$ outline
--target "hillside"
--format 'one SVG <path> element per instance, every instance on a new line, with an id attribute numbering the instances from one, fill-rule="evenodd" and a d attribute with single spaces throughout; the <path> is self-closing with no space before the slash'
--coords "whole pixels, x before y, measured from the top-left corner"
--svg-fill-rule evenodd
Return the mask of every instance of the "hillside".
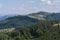
<path id="1" fill-rule="evenodd" d="M 28 17 L 34 18 L 40 20 L 47 20 L 45 18 L 46 16 L 52 14 L 48 12 L 46 12 L 40 11 L 40 12 L 29 14 Z"/>
<path id="2" fill-rule="evenodd" d="M 60 40 L 60 13 L 56 13 L 42 12 L 37 12 L 39 13 L 35 13 L 24 16 L 19 15 L 17 16 L 9 17 L 5 19 L 0 21 L 0 40 Z"/>
<path id="3" fill-rule="evenodd" d="M 9 17 L 5 19 L 0 21 L 0 29 L 7 28 L 15 28 L 23 26 L 25 26 L 36 23 L 42 20 L 60 20 L 60 13 L 54 13 L 46 12 L 40 11 L 42 12 L 33 13 L 28 15 L 22 16 L 21 15 Z M 7 17 L 6 15 L 5 17 Z M 3 19 L 3 18 L 2 17 L 2 19 Z"/>
<path id="4" fill-rule="evenodd" d="M 60 20 L 60 13 L 56 13 L 44 12 L 43 11 L 41 12 L 33 13 L 28 15 L 28 17 L 33 18 L 40 20 Z"/>
<path id="5" fill-rule="evenodd" d="M 10 17 L 4 20 L 0 21 L 0 29 L 7 28 L 16 28 L 21 26 L 25 26 L 38 22 L 38 20 L 36 19 L 30 18 L 26 16 L 13 16 L 15 17 Z"/>
<path id="6" fill-rule="evenodd" d="M 9 32 L 6 32 L 6 28 L 5 31 L 2 33 L 0 32 L 0 38 L 1 40 L 60 40 L 60 26 L 58 25 L 57 26 L 52 26 L 58 23 L 59 21 L 54 21 L 53 19 L 52 21 L 42 21 L 35 24 L 27 25 L 28 26 L 20 27 L 15 29 L 13 28 L 13 30 Z M 9 29 L 9 30 L 7 29 L 8 31 L 12 29 Z M 13 31 L 14 30 L 14 31 Z"/>
<path id="7" fill-rule="evenodd" d="M 51 14 L 46 16 L 45 18 L 48 20 L 54 20 L 52 19 L 56 20 L 60 20 L 60 13 L 53 13 Z"/>

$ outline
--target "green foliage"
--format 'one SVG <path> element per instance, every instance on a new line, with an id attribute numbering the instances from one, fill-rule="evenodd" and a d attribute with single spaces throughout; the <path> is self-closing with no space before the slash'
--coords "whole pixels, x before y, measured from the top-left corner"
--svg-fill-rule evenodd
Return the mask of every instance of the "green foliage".
<path id="1" fill-rule="evenodd" d="M 5 33 L 0 33 L 0 40 L 8 40 L 8 35 L 4 34 Z"/>
<path id="2" fill-rule="evenodd" d="M 56 20 L 54 21 L 55 20 L 51 20 L 49 21 L 42 21 L 38 23 L 29 25 L 23 27 L 19 27 L 14 30 L 15 31 L 4 33 L 0 33 L 1 35 L 0 36 L 0 40 L 60 40 L 60 25 L 54 26 L 52 25 L 57 24 L 60 22 Z"/>

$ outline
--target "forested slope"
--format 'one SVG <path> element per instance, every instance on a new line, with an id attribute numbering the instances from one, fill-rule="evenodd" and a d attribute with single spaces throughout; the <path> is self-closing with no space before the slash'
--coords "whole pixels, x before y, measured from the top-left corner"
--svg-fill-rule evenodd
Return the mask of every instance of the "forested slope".
<path id="1" fill-rule="evenodd" d="M 60 40 L 60 25 L 54 26 L 54 24 L 58 24 L 60 22 L 55 20 L 54 20 L 52 21 L 42 21 L 38 23 L 29 25 L 22 27 L 16 28 L 13 32 L 1 33 L 0 34 L 0 40 Z"/>
<path id="2" fill-rule="evenodd" d="M 18 16 L 10 17 L 4 20 L 1 20 L 0 23 L 0 29 L 9 28 L 15 28 L 23 26 L 25 26 L 38 22 L 39 20 L 27 17 L 28 16 L 19 16 L 21 15 Z"/>

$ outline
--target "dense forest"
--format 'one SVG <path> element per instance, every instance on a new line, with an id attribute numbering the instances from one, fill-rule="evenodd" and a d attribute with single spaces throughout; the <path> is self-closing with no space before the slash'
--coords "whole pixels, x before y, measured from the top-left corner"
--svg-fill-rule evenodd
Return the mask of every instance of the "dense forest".
<path id="1" fill-rule="evenodd" d="M 46 21 L 42 21 L 35 24 L 28 25 L 23 27 L 16 28 L 14 31 L 10 32 L 0 32 L 0 40 L 60 40 L 60 24 L 59 23 L 60 21 L 54 20 L 47 21 L 46 19 Z"/>

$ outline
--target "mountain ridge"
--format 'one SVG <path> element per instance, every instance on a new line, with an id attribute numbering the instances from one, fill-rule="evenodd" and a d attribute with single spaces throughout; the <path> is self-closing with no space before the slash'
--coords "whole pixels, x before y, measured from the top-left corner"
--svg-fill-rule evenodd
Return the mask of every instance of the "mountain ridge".
<path id="1" fill-rule="evenodd" d="M 28 16 L 19 16 L 21 15 L 18 16 L 10 17 L 4 20 L 0 21 L 0 29 L 7 28 L 15 28 L 25 26 L 38 22 L 39 20 L 27 17 Z"/>
<path id="2" fill-rule="evenodd" d="M 40 20 L 54 20 L 52 19 L 60 20 L 60 13 L 56 13 L 44 12 L 43 11 L 41 12 L 33 13 L 28 15 L 28 17 L 34 18 Z"/>
<path id="3" fill-rule="evenodd" d="M 26 26 L 32 24 L 34 24 L 40 21 L 51 20 L 60 20 L 60 13 L 54 13 L 42 12 L 37 12 L 39 13 L 29 14 L 31 15 L 27 15 L 21 16 L 23 15 L 18 15 L 14 16 L 16 15 L 10 17 L 8 16 L 9 17 L 5 19 L 0 21 L 0 29 L 9 28 L 14 28 Z"/>

